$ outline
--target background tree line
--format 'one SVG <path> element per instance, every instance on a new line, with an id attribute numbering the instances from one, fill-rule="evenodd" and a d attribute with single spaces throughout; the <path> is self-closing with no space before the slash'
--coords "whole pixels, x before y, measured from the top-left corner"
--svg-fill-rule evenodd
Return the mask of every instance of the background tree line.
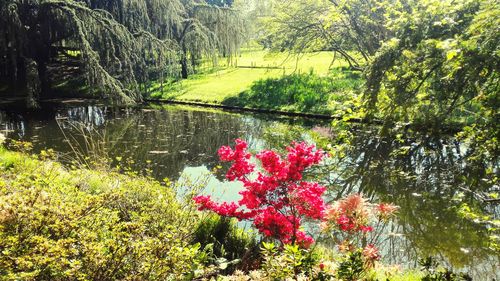
<path id="1" fill-rule="evenodd" d="M 84 83 L 115 101 L 129 103 L 141 100 L 150 81 L 163 81 L 170 76 L 176 79 L 188 78 L 204 60 L 216 62 L 219 57 L 230 58 L 238 54 L 243 43 L 256 40 L 264 49 L 300 55 L 307 52 L 330 51 L 334 54 L 333 58 L 347 61 L 351 71 L 358 71 L 363 74 L 364 84 L 358 100 L 353 100 L 350 107 L 356 118 L 383 119 L 389 128 L 396 122 L 415 123 L 437 127 L 444 123 L 496 127 L 498 118 L 500 5 L 496 0 L 303 0 L 238 0 L 234 1 L 174 0 L 73 0 L 69 1 L 51 0 L 8 0 L 0 2 L 0 78 L 10 86 L 26 91 L 32 104 L 40 94 L 49 93 L 53 83 L 80 75 L 85 78 Z"/>

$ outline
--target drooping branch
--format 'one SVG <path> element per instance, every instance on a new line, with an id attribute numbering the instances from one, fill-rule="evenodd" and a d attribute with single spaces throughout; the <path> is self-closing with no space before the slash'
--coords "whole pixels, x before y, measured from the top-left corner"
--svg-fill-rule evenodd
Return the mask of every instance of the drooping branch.
<path id="1" fill-rule="evenodd" d="M 10 1 L 0 6 L 1 15 L 5 15 L 0 31 L 3 36 L 0 38 L 1 64 L 4 70 L 2 74 L 15 73 L 10 80 L 20 80 L 21 84 L 26 79 L 17 75 L 19 67 L 26 68 L 23 64 L 19 65 L 19 61 L 23 62 L 28 59 L 33 59 L 38 64 L 39 68 L 49 63 L 51 52 L 57 53 L 60 46 L 77 51 L 81 54 L 80 64 L 84 72 L 88 85 L 97 87 L 105 96 L 119 103 L 131 103 L 142 99 L 138 88 L 139 84 L 148 81 L 150 69 L 163 67 L 167 63 L 172 61 L 171 57 L 175 55 L 174 44 L 169 40 L 161 40 L 156 36 L 141 29 L 134 33 L 124 25 L 119 22 L 114 18 L 130 17 L 118 13 L 119 9 L 109 6 L 105 7 L 96 2 L 90 3 L 82 1 L 23 1 Z M 36 50 L 38 46 L 44 46 L 47 50 L 42 58 L 40 51 Z M 27 36 L 34 34 L 43 34 L 40 36 Z M 115 3 L 119 1 L 108 1 Z"/>
<path id="2" fill-rule="evenodd" d="M 230 8 L 207 5 L 193 0 L 51 0 L 39 1 L 4 0 L 0 4 L 0 78 L 12 82 L 11 84 L 26 86 L 28 62 L 32 60 L 36 63 L 41 89 L 45 91 L 50 83 L 49 63 L 53 70 L 56 63 L 63 73 L 65 68 L 61 61 L 72 60 L 84 77 L 87 85 L 95 88 L 107 98 L 120 103 L 130 103 L 141 100 L 141 96 L 150 80 L 163 79 L 165 74 L 178 77 L 180 61 L 187 78 L 188 58 L 193 69 L 202 57 L 212 58 L 215 62 L 218 55 L 229 57 L 236 54 L 242 41 L 242 25 L 238 16 L 238 12 Z M 67 56 L 68 52 L 73 52 L 74 56 Z"/>

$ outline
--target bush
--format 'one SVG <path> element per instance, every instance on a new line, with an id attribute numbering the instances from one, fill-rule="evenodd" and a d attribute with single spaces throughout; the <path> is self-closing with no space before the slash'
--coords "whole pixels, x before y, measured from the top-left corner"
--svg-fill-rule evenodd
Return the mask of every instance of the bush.
<path id="1" fill-rule="evenodd" d="M 211 247 L 213 256 L 219 258 L 224 258 L 228 260 L 240 260 L 248 256 L 253 258 L 257 254 L 258 246 L 256 237 L 253 233 L 244 231 L 243 229 L 238 228 L 236 221 L 237 220 L 219 216 L 215 214 L 210 214 L 199 222 L 194 233 L 193 243 L 199 243 L 202 248 Z"/>
<path id="2" fill-rule="evenodd" d="M 195 270 L 200 269 L 199 245 L 188 244 L 192 236 L 191 226 L 197 223 L 197 217 L 190 205 L 182 205 L 172 190 L 151 179 L 140 177 L 131 177 L 112 172 L 106 173 L 84 170 L 68 170 L 55 162 L 38 160 L 34 157 L 8 151 L 0 147 L 0 250 L 0 280 L 144 280 L 189 279 Z"/>
<path id="3" fill-rule="evenodd" d="M 282 249 L 280 249 L 272 243 L 266 243 L 264 242 L 261 249 L 263 258 L 262 268 L 265 276 L 270 280 L 288 280 L 293 278 L 295 279 L 299 276 L 305 277 L 306 276 L 314 277 L 313 268 L 317 266 L 319 261 L 319 255 L 312 250 L 298 248 L 298 245 L 284 245 Z"/>

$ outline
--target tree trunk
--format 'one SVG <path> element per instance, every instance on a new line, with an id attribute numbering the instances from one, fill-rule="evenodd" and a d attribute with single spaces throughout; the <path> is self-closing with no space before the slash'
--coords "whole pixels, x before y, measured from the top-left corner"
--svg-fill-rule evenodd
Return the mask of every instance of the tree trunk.
<path id="1" fill-rule="evenodd" d="M 195 72 L 196 74 L 196 68 L 195 70 L 196 63 L 196 59 L 194 55 L 192 53 L 191 56 L 191 66 L 194 74 Z"/>
<path id="2" fill-rule="evenodd" d="M 40 94 L 45 96 L 49 93 L 50 87 L 50 82 L 48 78 L 47 66 L 45 62 L 43 61 L 37 61 L 38 69 L 38 75 L 40 86 Z"/>
<path id="3" fill-rule="evenodd" d="M 188 77 L 188 62 L 187 57 L 184 53 L 181 59 L 181 76 L 183 79 L 187 79 Z"/>
<path id="4" fill-rule="evenodd" d="M 38 106 L 39 95 L 41 90 L 40 79 L 40 75 L 38 70 L 38 66 L 36 62 L 30 59 L 26 61 L 26 67 L 27 71 L 26 78 L 27 103 L 28 108 L 37 108 Z"/>

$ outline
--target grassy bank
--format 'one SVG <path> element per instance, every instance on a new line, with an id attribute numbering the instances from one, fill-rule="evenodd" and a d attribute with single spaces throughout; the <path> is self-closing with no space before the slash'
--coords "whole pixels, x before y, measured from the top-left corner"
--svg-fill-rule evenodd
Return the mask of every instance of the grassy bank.
<path id="1" fill-rule="evenodd" d="M 232 65 L 224 64 L 216 70 L 190 76 L 188 79 L 163 85 L 163 89 L 159 83 L 153 83 L 151 90 L 151 98 L 158 99 L 228 105 L 242 107 L 270 109 L 297 112 L 320 113 L 332 113 L 337 109 L 339 104 L 348 99 L 354 90 L 358 89 L 361 83 L 361 77 L 346 70 L 347 63 L 339 59 L 333 61 L 333 54 L 329 52 L 308 53 L 296 58 L 284 53 L 273 53 L 252 50 L 242 52 L 242 55 L 233 61 Z"/>
<path id="2" fill-rule="evenodd" d="M 356 96 L 356 91 L 361 87 L 361 81 L 358 74 L 344 69 L 336 71 L 328 76 L 321 77 L 312 73 L 287 75 L 277 78 L 269 78 L 254 82 L 250 88 L 235 96 L 228 97 L 223 100 L 221 104 L 225 105 L 249 108 L 254 108 L 292 112 L 310 113 L 330 115 L 349 106 Z"/>

